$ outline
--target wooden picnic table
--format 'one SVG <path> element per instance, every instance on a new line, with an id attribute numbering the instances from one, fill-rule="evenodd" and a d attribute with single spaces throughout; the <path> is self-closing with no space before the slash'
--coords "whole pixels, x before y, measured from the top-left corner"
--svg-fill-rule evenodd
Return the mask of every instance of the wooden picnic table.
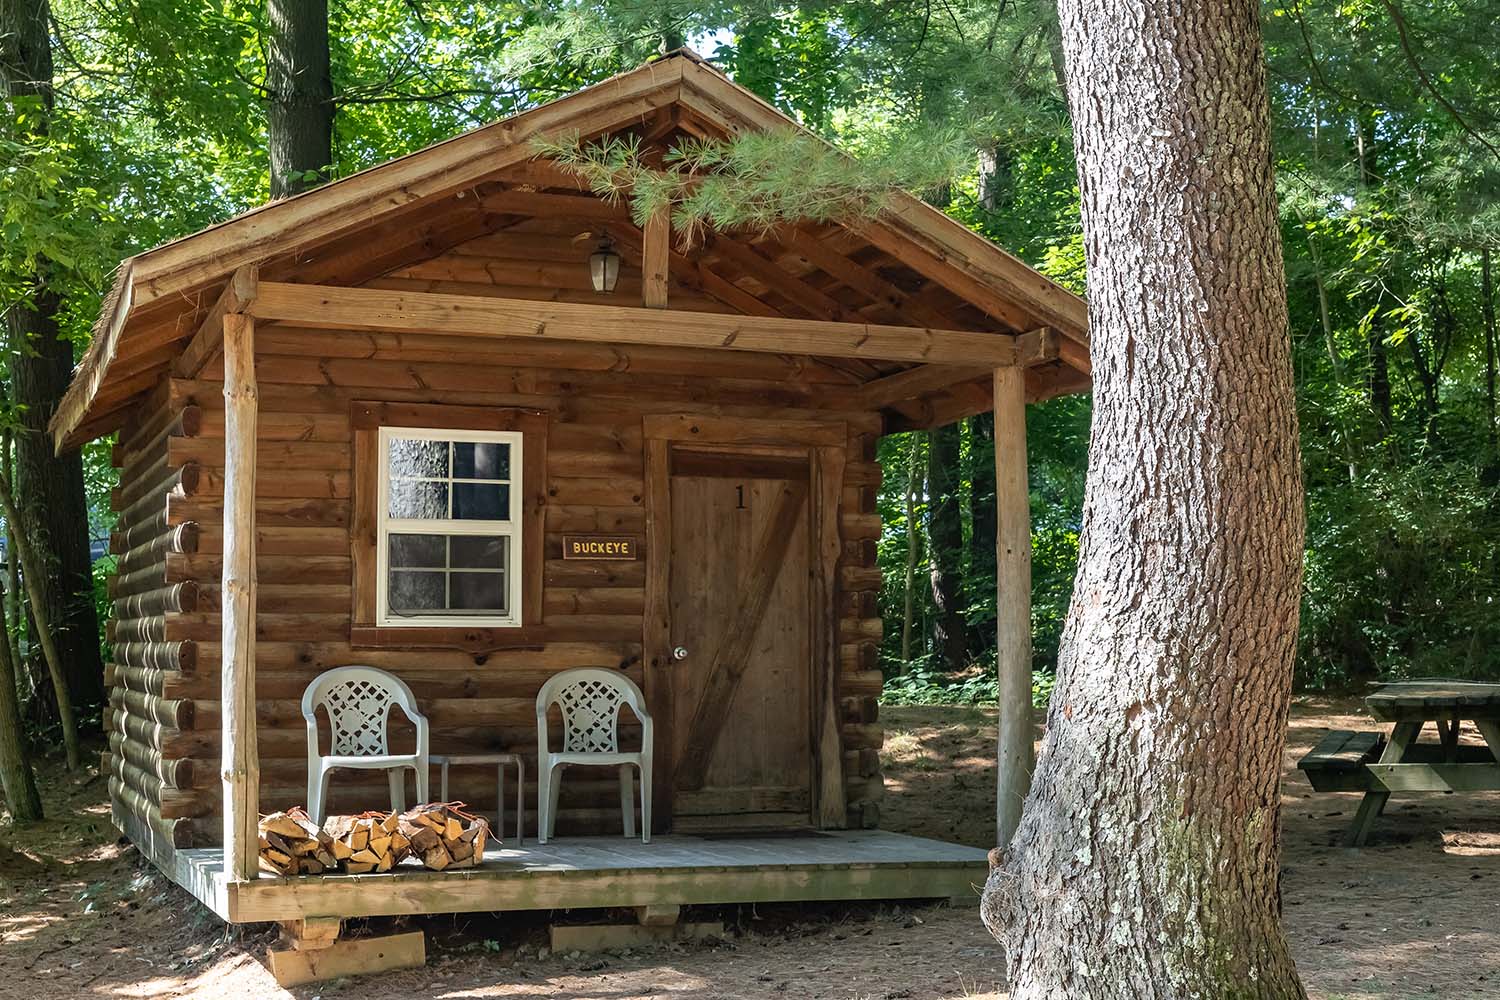
<path id="1" fill-rule="evenodd" d="M 1391 725 L 1390 737 L 1382 741 L 1378 734 L 1333 733 L 1308 756 L 1316 765 L 1319 749 L 1332 748 L 1321 760 L 1342 760 L 1343 790 L 1365 789 L 1365 795 L 1344 840 L 1347 846 L 1363 846 L 1375 821 L 1394 792 L 1433 792 L 1456 793 L 1500 790 L 1500 685 L 1446 680 L 1421 680 L 1386 684 L 1364 699 L 1373 718 Z M 1463 721 L 1471 722 L 1484 738 L 1486 746 L 1461 745 L 1458 734 Z M 1427 723 L 1434 723 L 1439 739 L 1436 744 L 1418 742 Z M 1322 791 L 1334 787 L 1336 782 L 1325 776 Z M 1313 777 L 1305 758 L 1303 768 Z M 1331 747 L 1342 736 L 1341 747 Z"/>

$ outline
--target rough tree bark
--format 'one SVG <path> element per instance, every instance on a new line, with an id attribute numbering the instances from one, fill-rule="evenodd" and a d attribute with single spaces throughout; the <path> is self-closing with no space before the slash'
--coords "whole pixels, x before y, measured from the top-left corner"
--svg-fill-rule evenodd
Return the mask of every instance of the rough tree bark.
<path id="1" fill-rule="evenodd" d="M 957 670 L 968 666 L 969 660 L 965 620 L 961 610 L 962 603 L 960 562 L 963 545 L 958 476 L 960 463 L 959 430 L 956 423 L 930 430 L 927 461 L 929 510 L 929 578 L 934 611 L 932 623 L 934 650 L 942 657 L 947 669 Z"/>
<path id="2" fill-rule="evenodd" d="M 271 92 L 268 115 L 271 197 L 278 200 L 326 182 L 332 158 L 332 135 L 334 115 L 333 91 L 330 61 L 327 0 L 267 0 L 270 35 L 266 87 Z"/>
<path id="3" fill-rule="evenodd" d="M 16 663 L 9 642 L 0 642 L 0 786 L 15 823 L 37 822 L 43 818 L 43 807 L 27 751 L 18 704 Z M 5 612 L 8 601 L 0 593 L 0 628 L 7 627 L 8 618 Z"/>
<path id="4" fill-rule="evenodd" d="M 74 361 L 72 343 L 59 337 L 57 318 L 61 303 L 50 283 L 52 263 L 40 258 L 31 281 L 32 300 L 11 306 L 4 318 L 11 356 L 11 398 L 21 409 L 21 427 L 16 437 L 15 488 L 23 525 L 47 571 L 41 583 L 45 617 L 52 623 L 73 704 L 90 708 L 104 701 L 103 674 L 89 553 L 88 516 L 81 457 L 77 452 L 57 457 L 45 428 L 70 380 Z M 8 102 L 35 100 L 33 138 L 45 140 L 53 99 L 53 67 L 48 28 L 50 14 L 47 0 L 0 0 L 0 93 Z M 32 667 L 39 673 L 43 665 L 37 660 Z"/>
<path id="5" fill-rule="evenodd" d="M 1281 250 L 1270 157 L 1267 90 L 1257 0 L 1063 0 L 1060 5 L 1088 255 L 1094 382 L 1094 421 L 1080 560 L 1045 740 L 1020 827 L 989 878 L 981 913 L 1008 950 L 1012 1000 L 1125 1000 L 1305 997 L 1278 920 L 1279 784 L 1298 610 L 1304 520 Z"/>

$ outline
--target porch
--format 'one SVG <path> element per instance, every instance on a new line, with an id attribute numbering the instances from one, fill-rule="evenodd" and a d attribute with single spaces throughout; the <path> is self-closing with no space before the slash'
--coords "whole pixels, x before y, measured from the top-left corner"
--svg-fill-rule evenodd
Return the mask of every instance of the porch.
<path id="1" fill-rule="evenodd" d="M 773 902 L 947 898 L 976 901 L 987 874 L 986 851 L 904 834 L 870 831 L 812 831 L 770 836 L 661 836 L 648 844 L 616 836 L 556 838 L 547 844 L 489 849 L 481 866 L 459 871 L 429 872 L 410 859 L 389 873 L 283 879 L 266 875 L 239 883 L 226 877 L 221 848 L 177 849 L 164 867 L 171 878 L 225 920 L 232 922 L 286 921 L 328 916 L 357 917 L 443 913 Z"/>

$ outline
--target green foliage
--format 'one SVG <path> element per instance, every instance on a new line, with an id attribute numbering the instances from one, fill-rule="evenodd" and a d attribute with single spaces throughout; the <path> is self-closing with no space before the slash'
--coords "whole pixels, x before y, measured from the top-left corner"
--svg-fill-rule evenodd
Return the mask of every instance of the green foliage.
<path id="1" fill-rule="evenodd" d="M 893 147 L 877 155 L 856 159 L 816 138 L 796 133 L 747 133 L 728 140 L 686 139 L 665 153 L 659 166 L 645 163 L 636 137 L 581 142 L 577 135 L 539 138 L 532 143 L 538 153 L 577 173 L 595 193 L 616 202 L 628 200 L 635 223 L 642 226 L 659 211 L 668 210 L 685 248 L 700 244 L 708 230 L 745 231 L 764 236 L 781 223 L 797 221 L 825 222 L 875 216 L 893 187 L 928 192 L 945 186 L 968 153 L 954 134 L 931 137 L 928 141 Z"/>

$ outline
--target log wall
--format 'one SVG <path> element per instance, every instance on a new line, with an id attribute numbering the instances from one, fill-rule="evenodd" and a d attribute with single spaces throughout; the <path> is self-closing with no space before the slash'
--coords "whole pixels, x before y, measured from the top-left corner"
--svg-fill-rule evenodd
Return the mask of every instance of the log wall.
<path id="1" fill-rule="evenodd" d="M 393 670 L 410 684 L 431 724 L 432 753 L 510 750 L 527 756 L 529 810 L 535 799 L 534 698 L 547 676 L 574 666 L 614 665 L 642 684 L 642 621 L 646 552 L 633 562 L 562 561 L 563 532 L 644 534 L 642 417 L 650 413 L 716 413 L 750 421 L 825 419 L 844 421 L 850 432 L 840 521 L 842 548 L 838 593 L 842 746 L 849 826 L 875 826 L 881 797 L 877 593 L 881 577 L 875 564 L 878 414 L 852 409 L 854 380 L 845 372 L 784 357 L 544 344 L 411 337 L 267 326 L 258 331 L 256 372 L 260 391 L 257 509 L 257 690 L 262 812 L 304 803 L 306 742 L 299 701 L 308 682 L 329 667 L 363 663 Z M 353 490 L 351 409 L 360 400 L 535 408 L 548 413 L 543 639 L 523 649 L 396 649 L 353 646 L 350 530 Z M 109 717 L 112 802 L 175 845 L 219 841 L 220 603 L 224 429 L 222 360 L 213 360 L 199 379 L 164 381 L 117 446 L 120 522 L 111 545 L 119 556 Z M 569 830 L 618 831 L 618 793 L 612 774 L 593 782 L 578 774 L 564 783 L 560 826 Z M 354 811 L 386 803 L 385 776 L 340 772 L 333 778 L 330 811 Z M 451 793 L 486 812 L 494 808 L 494 771 L 453 771 Z M 400 722 L 393 727 L 393 747 L 410 738 Z"/>

